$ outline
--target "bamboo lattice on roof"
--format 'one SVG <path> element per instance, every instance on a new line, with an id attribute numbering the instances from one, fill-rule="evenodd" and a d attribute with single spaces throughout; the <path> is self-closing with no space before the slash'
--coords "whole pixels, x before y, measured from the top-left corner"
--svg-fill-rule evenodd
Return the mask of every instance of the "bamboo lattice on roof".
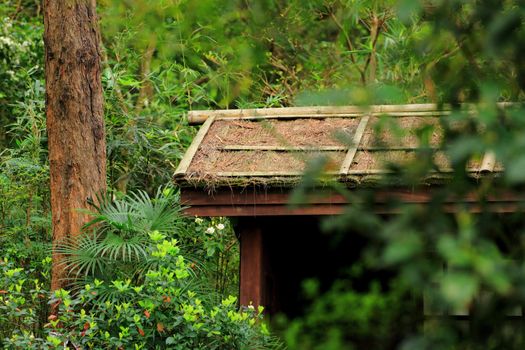
<path id="1" fill-rule="evenodd" d="M 437 168 L 433 177 L 438 178 L 440 173 L 450 172 L 450 165 L 442 147 L 443 131 L 439 121 L 451 113 L 447 110 L 437 110 L 437 105 L 425 104 L 421 105 L 390 105 L 363 107 L 356 106 L 338 107 L 301 107 L 266 109 L 213 111 L 194 111 L 189 113 L 190 122 L 205 122 L 181 162 L 175 174 L 176 182 L 182 185 L 206 186 L 213 184 L 247 185 L 256 183 L 290 185 L 298 182 L 304 169 L 312 159 L 321 156 L 326 158 L 325 171 L 344 182 L 362 183 L 366 181 L 375 181 L 378 177 L 389 172 L 387 164 L 403 164 L 420 158 L 422 147 L 420 134 L 425 133 L 427 142 L 422 145 L 427 155 L 430 151 L 433 162 Z M 497 162 L 493 153 L 489 152 L 469 161 L 467 169 L 470 173 L 475 174 L 500 171 L 501 167 Z M 506 108 L 508 103 L 499 105 Z"/>

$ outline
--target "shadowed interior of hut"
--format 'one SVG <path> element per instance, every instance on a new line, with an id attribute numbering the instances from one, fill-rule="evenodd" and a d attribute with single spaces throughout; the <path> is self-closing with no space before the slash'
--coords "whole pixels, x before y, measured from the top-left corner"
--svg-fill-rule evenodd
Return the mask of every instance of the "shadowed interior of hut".
<path id="1" fill-rule="evenodd" d="M 260 272 L 261 278 L 257 287 L 260 291 L 260 304 L 265 306 L 266 314 L 274 316 L 282 313 L 289 318 L 301 316 L 311 304 L 312 298 L 305 289 L 305 281 L 315 281 L 319 294 L 327 292 L 337 279 L 350 284 L 353 291 L 366 293 L 374 282 L 384 291 L 389 289 L 394 273 L 388 269 L 378 270 L 371 270 L 361 264 L 365 259 L 365 249 L 373 238 L 373 234 L 367 234 L 356 229 L 340 231 L 328 231 L 322 228 L 323 221 L 336 219 L 334 216 L 266 216 L 264 217 L 243 217 L 234 219 L 237 234 L 241 244 L 241 263 L 249 267 L 244 276 L 241 270 L 241 281 L 247 274 L 251 277 Z M 495 229 L 489 230 L 502 250 L 512 259 L 513 253 L 512 242 L 518 239 L 518 229 L 523 227 L 518 214 L 500 213 L 493 213 L 486 225 Z M 426 315 L 423 295 L 412 295 L 414 312 L 412 321 L 420 322 Z M 247 248 L 245 244 L 255 232 L 260 237 L 256 244 Z M 260 253 L 260 264 L 255 264 L 251 261 L 247 261 L 243 254 L 250 258 Z M 449 316 L 461 318 L 469 312 L 464 310 L 458 314 L 454 312 Z M 455 225 L 454 214 L 450 213 L 450 224 Z M 367 270 L 363 273 L 356 273 L 356 268 Z M 247 298 L 254 296 L 253 291 L 247 290 L 250 294 Z M 388 220 L 389 215 L 382 215 L 382 219 Z M 241 284 L 241 304 L 243 297 L 243 288 Z M 496 222 L 505 223 L 505 226 L 497 225 Z M 501 232 L 501 227 L 505 227 L 505 232 Z M 250 304 L 245 300 L 244 305 Z"/>
<path id="2" fill-rule="evenodd" d="M 325 293 L 335 280 L 342 279 L 348 280 L 351 274 L 351 270 L 362 256 L 368 238 L 358 232 L 327 232 L 321 229 L 321 222 L 330 218 L 314 216 L 299 216 L 293 217 L 279 216 L 271 217 L 244 217 L 236 220 L 236 227 L 243 250 L 243 238 L 251 234 L 250 228 L 257 227 L 261 235 L 260 245 L 261 253 L 261 304 L 265 306 L 267 313 L 273 315 L 281 313 L 289 317 L 300 316 L 307 308 L 311 301 L 304 289 L 304 282 L 310 280 L 315 281 L 319 293 Z M 387 288 L 390 274 L 388 270 L 367 272 L 366 276 L 352 276 L 352 286 L 357 291 L 367 291 L 372 281 L 376 281 L 382 284 L 382 288 Z M 253 256 L 252 252 L 245 251 L 249 258 Z M 241 255 L 241 264 L 246 263 Z M 246 272 L 252 275 L 258 271 Z"/>

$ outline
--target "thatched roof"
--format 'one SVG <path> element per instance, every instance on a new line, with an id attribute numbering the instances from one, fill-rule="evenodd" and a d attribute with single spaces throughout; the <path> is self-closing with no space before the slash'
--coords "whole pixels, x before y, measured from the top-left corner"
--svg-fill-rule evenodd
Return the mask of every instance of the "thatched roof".
<path id="1" fill-rule="evenodd" d="M 327 157 L 325 168 L 327 174 L 331 174 L 341 181 L 353 185 L 374 182 L 387 172 L 387 164 L 401 164 L 417 158 L 422 146 L 422 139 L 426 139 L 425 149 L 432 151 L 437 171 L 429 177 L 438 179 L 451 170 L 447 158 L 441 149 L 443 132 L 439 119 L 446 117 L 450 112 L 437 109 L 434 104 L 419 105 L 397 105 L 362 107 L 353 106 L 343 107 L 323 107 L 287 108 L 189 112 L 189 121 L 195 123 L 205 121 L 175 173 L 175 181 L 182 186 L 211 187 L 222 185 L 241 186 L 256 184 L 290 186 L 298 182 L 307 164 L 318 156 Z M 467 170 L 473 175 L 501 170 L 492 154 L 488 153 L 470 161 Z"/>

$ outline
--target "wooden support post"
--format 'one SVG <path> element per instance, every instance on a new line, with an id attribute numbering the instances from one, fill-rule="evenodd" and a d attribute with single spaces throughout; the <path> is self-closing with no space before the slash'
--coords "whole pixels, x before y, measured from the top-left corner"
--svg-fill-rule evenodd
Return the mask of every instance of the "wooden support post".
<path id="1" fill-rule="evenodd" d="M 250 219 L 240 221 L 237 229 L 240 235 L 240 305 L 247 306 L 251 303 L 256 307 L 265 303 L 264 296 L 264 290 L 265 286 L 264 279 L 264 266 L 263 235 L 262 228 L 256 224 L 256 220 Z"/>

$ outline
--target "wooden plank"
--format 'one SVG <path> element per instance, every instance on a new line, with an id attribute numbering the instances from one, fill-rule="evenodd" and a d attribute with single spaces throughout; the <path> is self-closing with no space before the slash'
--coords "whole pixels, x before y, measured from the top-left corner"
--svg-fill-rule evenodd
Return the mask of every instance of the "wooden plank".
<path id="1" fill-rule="evenodd" d="M 352 141 L 353 145 L 349 150 L 341 166 L 340 170 L 340 174 L 344 175 L 347 174 L 351 166 L 356 153 L 367 126 L 370 116 L 367 115 L 362 117 L 357 128 Z"/>
<path id="2" fill-rule="evenodd" d="M 347 206 L 346 204 L 336 204 L 332 205 L 324 204 L 315 205 L 292 209 L 282 205 L 248 205 L 242 206 L 214 205 L 190 207 L 184 210 L 185 215 L 193 216 L 214 217 L 239 217 L 286 216 L 299 216 L 303 215 L 310 216 L 314 216 L 337 215 L 342 214 Z M 495 213 L 514 213 L 524 208 L 516 202 L 493 202 L 483 206 L 476 203 L 447 203 L 440 208 L 445 212 L 454 213 L 464 209 L 472 213 L 479 213 L 488 210 Z M 404 206 L 389 207 L 382 204 L 377 204 L 371 209 L 378 214 L 398 214 L 403 210 Z M 422 205 L 415 203 L 406 203 L 406 205 Z"/>
<path id="3" fill-rule="evenodd" d="M 255 189 L 233 189 L 225 188 L 214 194 L 210 194 L 194 189 L 183 188 L 181 192 L 182 202 L 190 207 L 185 210 L 185 215 L 210 216 L 229 216 L 233 217 L 254 216 L 336 215 L 341 213 L 348 204 L 347 199 L 342 195 L 335 193 L 309 197 L 305 202 L 293 207 L 289 207 L 289 192 L 276 190 L 272 192 L 262 191 Z M 388 190 L 376 190 L 374 194 L 374 212 L 381 213 L 398 213 L 401 207 L 390 207 L 386 205 L 393 200 L 399 201 L 407 205 L 423 205 L 429 203 L 440 187 L 415 190 L 403 188 Z M 523 203 L 525 203 L 525 196 L 514 192 L 502 191 L 491 195 L 486 198 L 488 209 L 494 212 L 507 213 L 523 210 Z M 470 193 L 461 197 L 451 196 L 444 201 L 443 211 L 454 212 L 463 207 L 472 212 L 480 212 L 482 208 L 478 194 Z"/>
<path id="4" fill-rule="evenodd" d="M 250 216 L 254 217 L 263 216 L 284 216 L 307 215 L 332 215 L 341 214 L 345 207 L 345 205 L 325 205 L 318 205 L 293 209 L 288 208 L 286 205 L 253 205 L 239 206 L 215 205 L 190 207 L 184 210 L 185 215 L 193 216 L 214 217 L 219 217 L 223 216 L 228 217 L 243 217 Z"/>
<path id="5" fill-rule="evenodd" d="M 240 303 L 243 307 L 252 304 L 255 308 L 260 305 L 264 305 L 264 272 L 263 239 L 262 228 L 256 224 L 253 220 L 248 221 L 244 220 L 238 223 L 237 230 L 240 235 Z"/>
<path id="6" fill-rule="evenodd" d="M 294 190 L 290 189 L 281 191 L 277 190 L 251 189 L 234 189 L 228 188 L 220 189 L 214 193 L 209 193 L 196 189 L 183 188 L 181 191 L 181 201 L 183 205 L 198 206 L 204 206 L 223 205 L 232 206 L 255 205 L 272 205 L 277 204 L 288 205 L 290 193 Z M 430 202 L 437 191 L 441 189 L 438 187 L 415 190 L 402 188 L 387 190 L 374 190 L 374 201 L 377 203 L 386 203 L 393 199 L 406 203 L 415 204 L 422 204 Z M 332 205 L 339 204 L 348 204 L 347 199 L 343 195 L 326 190 L 310 195 L 297 204 L 328 204 Z M 494 194 L 485 199 L 490 203 L 503 202 L 525 202 L 525 195 L 520 195 L 513 192 L 502 192 Z M 474 203 L 480 200 L 479 195 L 475 193 L 469 193 L 462 197 L 449 197 L 444 202 L 451 203 L 459 202 L 464 203 Z"/>
<path id="7" fill-rule="evenodd" d="M 218 192 L 208 194 L 207 192 L 190 189 L 182 189 L 181 194 L 181 201 L 183 205 L 189 205 L 193 206 L 202 205 L 229 205 L 272 204 L 287 204 L 289 201 L 289 197 L 291 190 L 280 192 L 257 191 L 252 189 L 239 191 L 232 189 L 225 189 Z M 319 192 L 316 194 L 312 194 L 302 199 L 301 204 L 345 204 L 348 202 L 343 195 L 326 192 Z"/>
<path id="8" fill-rule="evenodd" d="M 227 151 L 265 151 L 288 152 L 313 152 L 318 151 L 322 152 L 331 151 L 346 151 L 349 147 L 339 146 L 282 146 L 260 145 L 227 145 L 219 148 L 222 150 Z"/>
<path id="9" fill-rule="evenodd" d="M 214 121 L 216 117 L 212 117 L 207 119 L 203 126 L 201 127 L 184 156 L 176 170 L 174 176 L 180 176 L 186 173 L 187 170 L 202 141 L 206 135 L 210 127 Z"/>
<path id="10" fill-rule="evenodd" d="M 291 116 L 301 118 L 311 116 L 323 117 L 328 115 L 345 116 L 345 115 L 353 117 L 360 116 L 364 114 L 373 114 L 371 115 L 383 114 L 418 113 L 423 112 L 448 111 L 451 109 L 451 105 L 443 105 L 441 109 L 435 104 L 407 104 L 403 105 L 348 106 L 326 106 L 304 107 L 269 108 L 253 109 L 216 110 L 214 111 L 207 110 L 193 111 L 188 111 L 188 120 L 190 124 L 197 124 L 202 123 L 210 117 L 214 116 L 218 118 L 268 118 L 276 116 L 281 117 Z M 507 102 L 505 103 L 498 103 L 499 108 L 505 108 L 514 104 Z M 461 107 L 473 109 L 475 105 L 465 104 Z"/>
<path id="11" fill-rule="evenodd" d="M 223 151 L 264 151 L 287 152 L 318 152 L 341 151 L 346 151 L 350 148 L 346 146 L 289 146 L 255 145 L 227 145 L 218 148 Z M 442 148 L 434 147 L 426 148 L 410 146 L 364 146 L 359 146 L 357 150 L 360 151 L 376 152 L 381 151 L 414 151 L 426 149 L 438 150 Z"/>

